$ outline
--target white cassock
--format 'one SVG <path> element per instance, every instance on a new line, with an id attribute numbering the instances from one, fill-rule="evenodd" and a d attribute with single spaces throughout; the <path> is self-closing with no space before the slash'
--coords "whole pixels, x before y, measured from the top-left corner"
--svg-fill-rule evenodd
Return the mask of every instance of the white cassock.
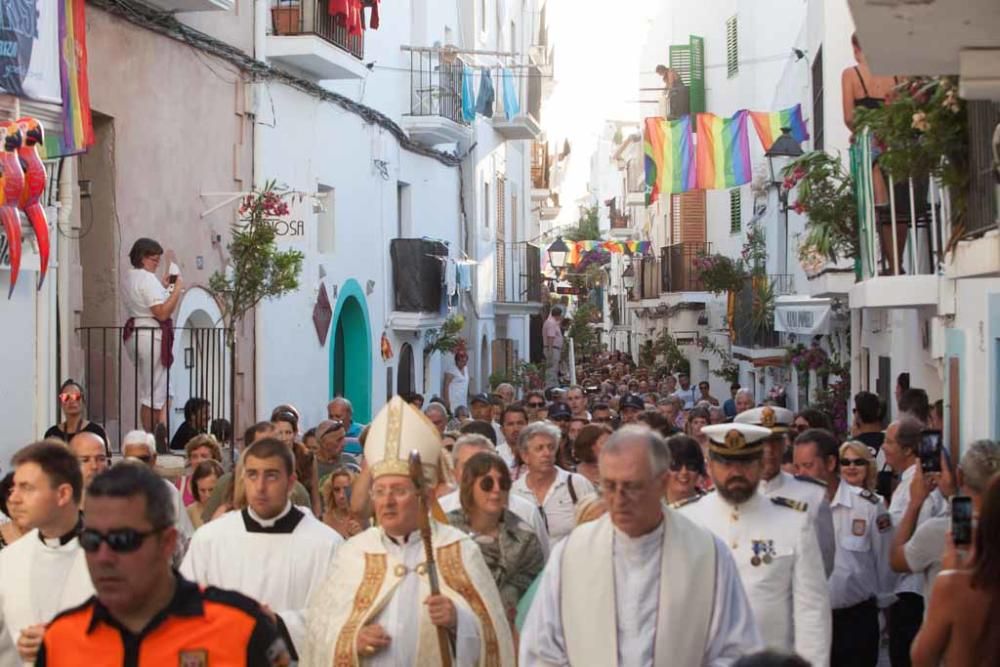
<path id="1" fill-rule="evenodd" d="M 828 665 L 832 638 L 832 617 L 828 586 L 813 524 L 796 500 L 766 497 L 758 491 L 744 504 L 730 505 L 716 490 L 679 509 L 681 513 L 715 533 L 731 551 L 765 643 L 770 648 L 794 651 L 817 667 Z"/>
<path id="2" fill-rule="evenodd" d="M 590 665 L 619 665 L 625 667 L 647 667 L 673 665 L 702 665 L 725 666 L 763 645 L 733 559 L 719 539 L 673 510 L 664 509 L 664 520 L 654 532 L 632 539 L 614 527 L 608 515 L 575 529 L 568 538 L 555 546 L 525 622 L 520 642 L 520 664 L 536 666 Z M 609 623 L 617 630 L 609 633 Z"/>
<path id="3" fill-rule="evenodd" d="M 23 628 L 31 625 L 49 622 L 59 612 L 80 605 L 95 593 L 86 563 L 85 555 L 76 537 L 42 541 L 38 529 L 33 529 L 0 552 L 0 631 L 8 635 L 10 640 L 0 641 L 0 666 L 23 664 L 14 647 Z"/>
<path id="4" fill-rule="evenodd" d="M 805 503 L 808 515 L 812 519 L 823 559 L 824 569 L 827 577 L 833 574 L 837 544 L 830 503 L 826 500 L 826 486 L 823 482 L 804 476 L 795 476 L 782 471 L 770 480 L 761 480 L 759 487 L 761 493 L 767 497 L 784 497 Z"/>
<path id="5" fill-rule="evenodd" d="M 312 596 L 307 613 L 307 640 L 300 664 L 306 667 L 329 667 L 333 665 L 352 665 L 404 667 L 427 667 L 441 665 L 436 626 L 432 624 L 424 602 L 430 594 L 424 547 L 419 532 L 411 533 L 404 541 L 391 538 L 379 528 L 373 527 L 351 538 L 339 549 L 326 581 Z M 433 541 L 441 592 L 453 601 L 457 615 L 454 664 L 458 666 L 510 667 L 514 665 L 513 641 L 497 588 L 476 544 L 460 530 L 433 521 Z M 371 624 L 379 624 L 391 639 L 389 646 L 370 657 L 358 655 L 356 643 L 360 629 Z"/>
<path id="6" fill-rule="evenodd" d="M 291 642 L 295 651 L 299 652 L 304 641 L 304 612 L 311 592 L 322 584 L 326 577 L 329 566 L 343 540 L 339 534 L 309 513 L 299 509 L 289 502 L 284 511 L 274 519 L 263 520 L 248 507 L 239 512 L 229 512 L 204 525 L 195 532 L 180 570 L 183 576 L 200 584 L 237 591 L 269 606 L 279 617 L 287 641 Z"/>
<path id="7" fill-rule="evenodd" d="M 522 497 L 514 494 L 508 494 L 508 509 L 519 518 L 534 532 L 542 547 L 543 553 L 547 558 L 550 551 L 549 537 L 542 517 L 536 505 Z M 456 490 L 437 499 L 440 508 L 446 514 L 461 508 L 460 492 Z"/>

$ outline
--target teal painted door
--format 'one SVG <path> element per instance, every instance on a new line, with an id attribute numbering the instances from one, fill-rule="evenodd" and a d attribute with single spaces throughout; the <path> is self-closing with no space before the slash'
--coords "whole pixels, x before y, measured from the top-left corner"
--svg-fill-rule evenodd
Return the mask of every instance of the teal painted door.
<path id="1" fill-rule="evenodd" d="M 349 280 L 340 292 L 334 314 L 330 363 L 330 387 L 331 397 L 342 396 L 351 401 L 353 408 L 353 415 L 355 423 L 366 424 L 371 420 L 372 406 L 371 398 L 372 380 L 372 338 L 364 295 L 356 281 Z"/>

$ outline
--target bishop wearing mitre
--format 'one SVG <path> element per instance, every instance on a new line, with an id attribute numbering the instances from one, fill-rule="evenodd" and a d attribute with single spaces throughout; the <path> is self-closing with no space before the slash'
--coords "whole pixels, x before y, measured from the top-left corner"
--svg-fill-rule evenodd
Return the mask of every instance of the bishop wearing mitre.
<path id="1" fill-rule="evenodd" d="M 424 489 L 435 487 L 443 448 L 435 426 L 419 411 L 397 396 L 390 400 L 371 424 L 365 443 L 365 459 L 371 473 L 371 499 L 377 524 L 347 541 L 337 551 L 324 584 L 312 595 L 306 615 L 307 640 L 300 661 L 305 667 L 392 666 L 441 666 L 443 649 L 451 654 L 451 664 L 459 666 L 505 667 L 515 665 L 513 642 L 500 596 L 478 546 L 461 531 L 430 519 L 434 566 L 430 568 L 420 529 L 422 507 L 420 490 L 410 475 L 409 452 L 418 450 L 423 465 Z M 440 594 L 431 594 L 432 570 L 436 570 Z"/>

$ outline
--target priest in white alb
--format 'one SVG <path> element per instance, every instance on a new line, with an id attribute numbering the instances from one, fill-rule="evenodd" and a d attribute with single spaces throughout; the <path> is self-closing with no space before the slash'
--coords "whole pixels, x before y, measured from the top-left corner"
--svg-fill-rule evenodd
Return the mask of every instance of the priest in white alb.
<path id="1" fill-rule="evenodd" d="M 664 505 L 670 455 L 662 437 L 645 427 L 627 426 L 616 432 L 603 447 L 599 459 L 601 484 L 609 512 L 599 520 L 579 526 L 553 550 L 520 637 L 520 664 L 536 666 L 589 665 L 618 665 L 626 667 L 728 665 L 763 645 L 735 565 L 725 545 L 712 534 Z"/>
<path id="2" fill-rule="evenodd" d="M 431 518 L 431 539 L 440 594 L 431 594 L 431 572 L 420 529 L 422 505 L 419 489 L 410 476 L 408 457 L 413 449 L 420 453 L 423 466 L 424 489 L 435 487 L 442 447 L 437 430 L 422 413 L 398 397 L 394 397 L 371 423 L 365 444 L 365 457 L 372 475 L 371 494 L 377 525 L 351 538 L 338 551 L 325 583 L 314 593 L 307 611 L 307 643 L 300 653 L 302 665 L 309 667 L 368 665 L 400 667 L 439 667 L 442 663 L 442 648 L 452 655 L 453 666 L 509 667 L 515 664 L 513 643 L 500 596 L 478 546 L 465 534 Z"/>
<path id="3" fill-rule="evenodd" d="M 276 613 L 278 626 L 294 657 L 304 641 L 303 615 L 310 593 L 325 581 L 329 566 L 343 540 L 337 532 L 315 518 L 308 509 L 302 510 L 292 504 L 290 498 L 296 480 L 293 455 L 286 445 L 274 438 L 264 438 L 253 443 L 242 454 L 242 471 L 248 506 L 241 511 L 231 511 L 204 525 L 195 532 L 180 570 L 185 577 L 202 585 L 234 590 L 255 599 Z"/>

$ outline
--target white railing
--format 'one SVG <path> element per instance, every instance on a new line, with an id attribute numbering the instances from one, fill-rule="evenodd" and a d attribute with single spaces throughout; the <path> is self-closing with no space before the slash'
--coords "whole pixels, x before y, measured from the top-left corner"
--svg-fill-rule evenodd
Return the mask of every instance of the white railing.
<path id="1" fill-rule="evenodd" d="M 870 130 L 864 129 L 851 149 L 851 165 L 858 207 L 862 280 L 882 275 L 901 275 L 936 274 L 941 272 L 946 252 L 946 244 L 951 235 L 951 214 L 950 197 L 937 178 L 931 177 L 922 182 L 911 177 L 904 183 L 898 183 L 888 174 L 877 174 L 873 166 Z M 875 180 L 880 175 L 884 176 L 887 186 L 888 202 L 880 205 L 875 202 Z M 905 234 L 900 233 L 905 224 Z"/>

